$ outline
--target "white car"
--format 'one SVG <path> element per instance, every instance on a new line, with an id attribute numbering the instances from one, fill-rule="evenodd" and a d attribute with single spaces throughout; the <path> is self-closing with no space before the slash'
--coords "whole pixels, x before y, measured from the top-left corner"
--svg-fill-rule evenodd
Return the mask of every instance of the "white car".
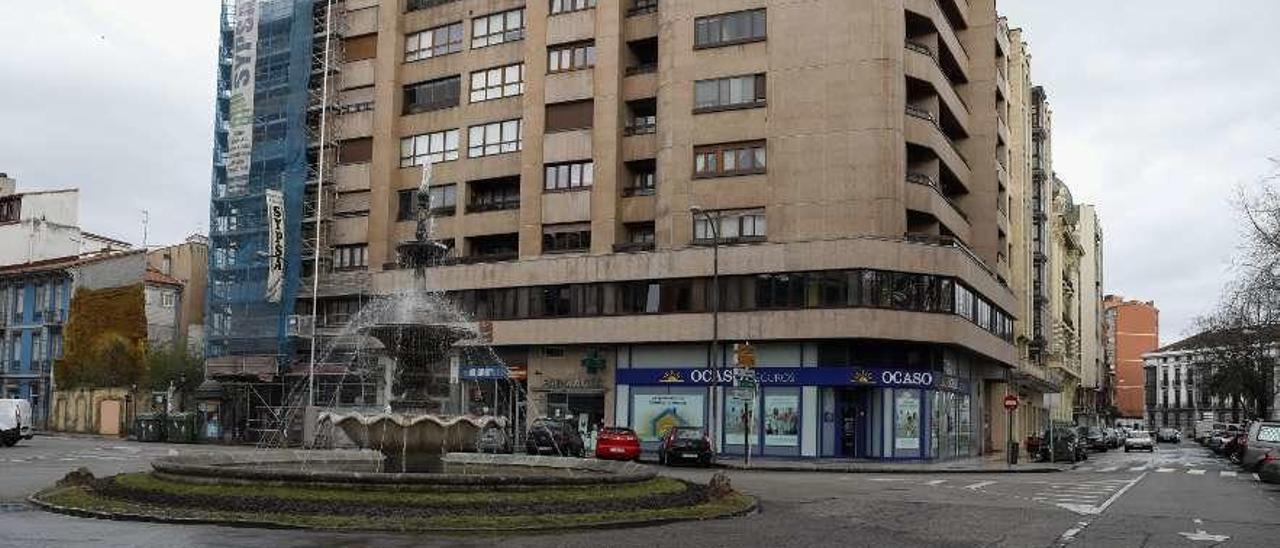
<path id="1" fill-rule="evenodd" d="M 10 447 L 16 444 L 21 439 L 30 440 L 33 436 L 31 407 L 29 400 L 19 399 L 0 399 L 0 445 Z"/>
<path id="2" fill-rule="evenodd" d="M 1154 452 L 1155 444 L 1148 432 L 1142 431 L 1135 431 L 1127 436 L 1124 443 L 1124 449 L 1126 453 L 1135 450 L 1145 450 L 1150 452 Z"/>

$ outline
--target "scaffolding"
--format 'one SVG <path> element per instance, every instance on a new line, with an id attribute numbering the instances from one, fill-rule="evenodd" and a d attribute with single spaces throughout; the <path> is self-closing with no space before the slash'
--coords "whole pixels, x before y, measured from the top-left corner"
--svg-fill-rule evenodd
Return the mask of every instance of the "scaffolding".
<path id="1" fill-rule="evenodd" d="M 206 375 L 220 383 L 227 398 L 226 431 L 238 440 L 260 442 L 284 435 L 291 417 L 285 374 L 296 353 L 289 329 L 302 279 L 312 261 L 324 256 L 328 200 L 320 200 L 308 211 L 308 188 L 323 188 L 321 162 L 331 161 L 333 145 L 318 138 L 312 113 L 318 111 L 322 121 L 334 98 L 319 99 L 316 87 L 329 81 L 334 73 L 317 52 L 341 42 L 328 33 L 317 33 L 317 8 L 323 20 L 329 3 L 341 6 L 340 2 L 304 0 L 222 0 L 210 222 L 210 280 L 207 299 Z M 232 69 L 252 63 L 252 128 L 247 177 L 232 181 L 227 170 L 232 133 Z M 267 299 L 268 263 L 277 258 L 269 255 L 266 192 L 281 192 L 285 212 L 282 292 L 278 299 Z M 237 2 L 257 8 L 246 16 L 256 17 L 256 40 L 252 51 L 237 42 Z"/>

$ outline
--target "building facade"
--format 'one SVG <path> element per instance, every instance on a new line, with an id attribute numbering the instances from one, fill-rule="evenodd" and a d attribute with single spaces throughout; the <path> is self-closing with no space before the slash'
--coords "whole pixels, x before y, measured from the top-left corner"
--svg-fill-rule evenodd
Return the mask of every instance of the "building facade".
<path id="1" fill-rule="evenodd" d="M 1208 419 L 1224 423 L 1240 423 L 1260 417 L 1250 416 L 1252 412 L 1242 408 L 1239 403 L 1210 393 L 1209 382 L 1216 368 L 1215 354 L 1209 346 L 1214 340 L 1223 341 L 1219 333 L 1201 333 L 1143 354 L 1144 368 L 1145 422 L 1151 428 L 1177 428 L 1187 436 L 1193 434 L 1197 420 Z M 1262 417 L 1274 421 L 1276 413 L 1273 401 L 1271 417 Z M 1269 353 L 1273 356 L 1277 355 L 1273 346 Z"/>
<path id="2" fill-rule="evenodd" d="M 1105 295 L 1104 302 L 1106 355 L 1113 361 L 1108 366 L 1115 374 L 1114 401 L 1122 419 L 1143 419 L 1146 415 L 1145 387 L 1146 377 L 1143 355 L 1159 348 L 1158 323 L 1158 310 L 1152 301 L 1127 300 L 1118 295 Z"/>
<path id="3" fill-rule="evenodd" d="M 1010 31 L 991 2 L 725 0 L 720 2 L 455 0 L 262 2 L 252 12 L 226 3 L 223 65 L 211 230 L 208 348 L 210 377 L 275 389 L 275 405 L 287 405 L 289 380 L 307 368 L 312 339 L 325 349 L 365 302 L 416 283 L 398 263 L 397 247 L 414 238 L 414 195 L 430 162 L 434 239 L 451 249 L 449 265 L 430 269 L 426 283 L 445 291 L 478 322 L 506 368 L 460 362 L 457 411 L 518 408 L 521 416 L 573 416 L 586 428 L 603 422 L 637 427 L 651 441 L 654 425 L 674 420 L 707 426 L 724 449 L 741 452 L 745 435 L 760 454 L 936 459 L 1004 448 L 1008 435 L 1001 401 L 1008 392 L 1022 396 L 1014 436 L 1037 431 L 1050 419 L 1046 394 L 1061 394 L 1053 413 L 1071 421 L 1082 376 L 1087 294 L 1101 283 L 1080 274 L 1088 255 L 1076 205 L 1051 170 L 1048 94 L 1031 83 L 1029 55 L 1020 30 Z M 250 101 L 281 121 L 279 133 L 255 127 L 246 185 L 235 184 L 232 74 L 245 62 L 261 67 Z M 356 406 L 385 405 L 363 382 L 352 381 L 344 352 L 320 352 L 320 403 Z M 279 302 L 265 298 L 271 265 L 266 190 L 283 194 L 285 280 Z M 757 349 L 759 391 L 750 402 L 727 397 L 733 345 L 749 342 Z M 243 54 L 255 28 L 256 57 Z M 291 110 L 300 95 L 311 109 Z M 288 155 L 300 143 L 308 155 Z"/>
<path id="4" fill-rule="evenodd" d="M 177 309 L 176 327 L 177 337 L 176 343 L 186 348 L 194 355 L 203 355 L 204 347 L 204 319 L 205 307 L 204 298 L 207 289 L 208 271 L 208 238 L 199 234 L 190 236 L 182 243 L 148 250 L 147 261 L 148 269 L 153 271 L 178 283 L 182 289 L 182 296 L 180 305 Z"/>

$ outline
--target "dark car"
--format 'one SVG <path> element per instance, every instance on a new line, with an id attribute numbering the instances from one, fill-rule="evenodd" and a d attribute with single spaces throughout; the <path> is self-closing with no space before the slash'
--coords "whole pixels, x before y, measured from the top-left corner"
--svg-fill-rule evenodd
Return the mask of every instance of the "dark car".
<path id="1" fill-rule="evenodd" d="M 1101 429 L 1095 426 L 1081 426 L 1077 428 L 1077 436 L 1079 441 L 1089 450 L 1106 452 L 1108 447 L 1105 435 Z"/>
<path id="2" fill-rule="evenodd" d="M 476 441 L 476 451 L 482 453 L 503 454 L 512 452 L 511 440 L 506 431 L 501 428 L 495 427 L 484 428 L 477 436 Z"/>
<path id="3" fill-rule="evenodd" d="M 541 418 L 535 420 L 530 427 L 526 443 L 526 452 L 531 455 L 544 454 L 583 457 L 585 452 L 585 445 L 575 422 L 561 419 L 549 418 Z"/>
<path id="4" fill-rule="evenodd" d="M 1118 448 L 1122 446 L 1123 442 L 1122 435 L 1118 429 L 1112 428 L 1104 428 L 1103 431 L 1108 448 Z"/>
<path id="5" fill-rule="evenodd" d="M 660 464 L 669 465 L 679 462 L 693 462 L 703 466 L 710 466 L 713 456 L 709 437 L 704 429 L 696 427 L 673 427 L 665 434 L 661 441 L 658 454 Z"/>
<path id="6" fill-rule="evenodd" d="M 1078 442 L 1077 429 L 1059 426 L 1054 428 L 1051 433 L 1047 428 L 1042 434 L 1038 459 L 1042 461 L 1066 462 L 1073 463 L 1087 458 L 1086 447 Z"/>
<path id="7" fill-rule="evenodd" d="M 1157 431 L 1156 438 L 1157 442 L 1181 443 L 1181 433 L 1179 430 L 1172 428 L 1162 428 Z"/>

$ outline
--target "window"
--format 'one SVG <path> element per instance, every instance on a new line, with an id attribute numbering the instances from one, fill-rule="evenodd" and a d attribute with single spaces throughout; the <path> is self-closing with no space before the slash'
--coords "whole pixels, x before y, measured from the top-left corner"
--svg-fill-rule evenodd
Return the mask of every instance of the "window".
<path id="1" fill-rule="evenodd" d="M 766 144 L 762 141 L 755 142 L 700 146 L 695 148 L 694 176 L 699 178 L 706 177 L 715 177 L 765 173 L 766 169 Z"/>
<path id="2" fill-rule="evenodd" d="M 477 71 L 471 73 L 471 85 L 470 102 L 475 103 L 507 97 L 522 95 L 524 87 L 524 63 L 515 64 Z"/>
<path id="3" fill-rule="evenodd" d="M 550 104 L 546 106 L 545 129 L 547 133 L 591 128 L 593 126 L 594 100 L 578 101 Z"/>
<path id="4" fill-rule="evenodd" d="M 550 14 L 556 14 L 583 10 L 596 7 L 596 0 L 550 0 Z"/>
<path id="5" fill-rule="evenodd" d="M 742 108 L 760 107 L 766 105 L 766 74 L 754 74 L 714 79 L 695 81 L 695 113 Z"/>
<path id="6" fill-rule="evenodd" d="M 397 191 L 397 221 L 410 221 L 416 219 L 416 205 L 417 189 L 407 189 Z"/>
<path id="7" fill-rule="evenodd" d="M 377 54 L 377 34 L 368 34 L 360 36 L 352 37 L 343 39 L 343 61 L 348 62 L 375 58 Z"/>
<path id="8" fill-rule="evenodd" d="M 513 233 L 509 234 L 501 234 L 468 238 L 470 245 L 470 257 L 479 259 L 502 260 L 516 258 L 518 251 L 519 234 Z"/>
<path id="9" fill-rule="evenodd" d="M 595 63 L 595 51 L 594 42 L 580 42 L 580 43 L 552 46 L 548 48 L 549 59 L 548 64 L 548 72 L 553 73 L 584 69 L 593 67 Z"/>
<path id="10" fill-rule="evenodd" d="M 696 18 L 695 23 L 695 48 L 703 48 L 716 47 L 764 40 L 766 36 L 766 10 L 762 9 L 721 14 Z"/>
<path id="11" fill-rule="evenodd" d="M 458 0 L 408 0 L 407 5 L 407 11 L 414 11 L 436 6 L 442 5 L 453 2 Z"/>
<path id="12" fill-rule="evenodd" d="M 456 184 L 446 184 L 448 185 L 435 186 L 429 187 L 428 192 L 430 211 L 434 213 L 443 213 L 452 214 L 456 208 Z"/>
<path id="13" fill-rule="evenodd" d="M 426 162 L 437 163 L 458 159 L 459 139 L 459 130 L 453 129 L 438 132 L 402 138 L 401 144 L 400 167 L 407 167 L 421 165 Z"/>
<path id="14" fill-rule="evenodd" d="M 655 241 L 655 224 L 652 222 L 634 223 L 626 225 L 627 237 L 627 242 L 633 244 L 653 244 Z"/>
<path id="15" fill-rule="evenodd" d="M 631 6 L 628 10 L 628 15 L 630 16 L 656 12 L 658 7 L 658 0 L 631 0 Z"/>
<path id="16" fill-rule="evenodd" d="M 406 62 L 411 62 L 463 51 L 463 24 L 461 21 L 411 34 L 406 37 Z"/>
<path id="17" fill-rule="evenodd" d="M 335 246 L 333 250 L 333 258 L 334 268 L 342 270 L 357 269 L 362 269 L 367 267 L 367 244 L 360 244 L 358 245 L 345 245 Z"/>
<path id="18" fill-rule="evenodd" d="M 469 212 L 478 212 L 517 209 L 520 207 L 520 177 L 505 177 L 507 178 L 494 179 L 470 182 L 469 203 L 467 208 Z"/>
<path id="19" fill-rule="evenodd" d="M 752 241 L 765 239 L 767 226 L 764 209 L 753 210 L 727 210 L 694 215 L 694 240 L 698 243 L 712 243 L 717 236 L 720 242 Z M 718 234 L 713 230 L 718 220 Z"/>
<path id="20" fill-rule="evenodd" d="M 372 158 L 372 149 L 373 141 L 371 137 L 360 138 L 343 140 L 339 143 L 337 163 L 342 164 L 369 163 Z"/>
<path id="21" fill-rule="evenodd" d="M 451 76 L 444 78 L 404 86 L 404 99 L 403 114 L 409 114 L 444 109 L 458 106 L 460 99 L 460 76 Z"/>
<path id="22" fill-rule="evenodd" d="M 174 307 L 175 303 L 175 294 L 170 291 L 161 291 L 161 301 L 160 305 L 166 308 L 170 308 Z"/>
<path id="23" fill-rule="evenodd" d="M 627 104 L 627 120 L 623 135 L 632 135 L 651 134 L 656 132 L 657 115 L 657 108 L 656 99 L 646 99 L 638 101 L 632 101 Z"/>
<path id="24" fill-rule="evenodd" d="M 591 236 L 590 223 L 570 223 L 544 226 L 542 243 L 543 253 L 585 251 L 589 249 L 591 244 Z"/>
<path id="25" fill-rule="evenodd" d="M 476 18 L 472 20 L 472 49 L 479 48 L 524 39 L 524 9 L 520 8 Z"/>
<path id="26" fill-rule="evenodd" d="M 594 178 L 594 161 L 577 162 L 547 165 L 545 173 L 544 189 L 549 191 L 558 190 L 588 189 L 592 186 Z"/>
<path id="27" fill-rule="evenodd" d="M 627 163 L 628 178 L 623 189 L 623 196 L 629 196 L 650 195 L 654 193 L 656 188 L 656 160 L 642 160 Z"/>
<path id="28" fill-rule="evenodd" d="M 469 157 L 473 158 L 519 151 L 522 145 L 521 139 L 522 123 L 521 119 L 516 119 L 475 126 L 471 126 L 469 130 Z"/>

